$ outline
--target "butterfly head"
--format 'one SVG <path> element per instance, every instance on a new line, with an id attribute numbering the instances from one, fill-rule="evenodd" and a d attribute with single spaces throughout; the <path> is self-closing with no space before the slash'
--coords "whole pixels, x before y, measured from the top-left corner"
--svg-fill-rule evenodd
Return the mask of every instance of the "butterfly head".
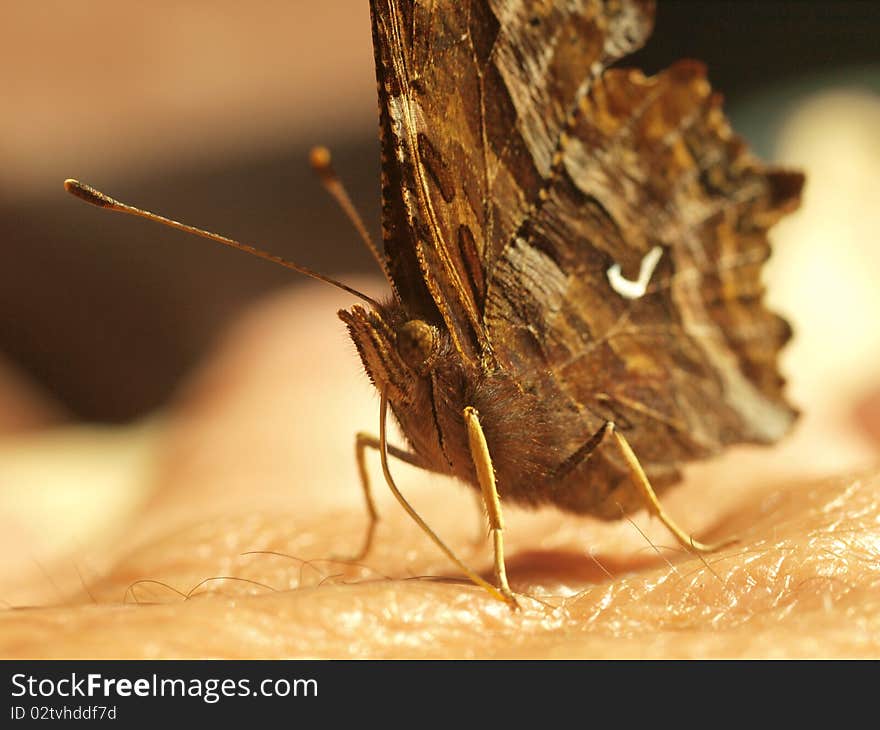
<path id="1" fill-rule="evenodd" d="M 369 311 L 359 306 L 338 313 L 347 326 L 360 355 L 368 375 L 378 389 L 386 389 L 392 401 L 410 401 L 417 396 L 419 385 L 436 365 L 443 352 L 448 348 L 444 346 L 445 339 L 438 327 L 424 320 L 411 318 L 398 304 L 392 304 L 379 310 Z"/>

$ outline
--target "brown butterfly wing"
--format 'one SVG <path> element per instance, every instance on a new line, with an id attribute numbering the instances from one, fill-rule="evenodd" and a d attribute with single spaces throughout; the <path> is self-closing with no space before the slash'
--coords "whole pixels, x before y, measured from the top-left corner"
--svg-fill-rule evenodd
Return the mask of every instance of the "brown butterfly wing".
<path id="1" fill-rule="evenodd" d="M 654 7 L 650 0 L 582 0 L 563 3 L 507 0 L 370 0 L 379 91 L 382 141 L 384 243 L 397 293 L 414 315 L 429 316 L 439 310 L 461 355 L 473 360 L 488 347 L 482 314 L 492 266 L 531 209 L 556 162 L 576 103 L 607 64 L 640 46 L 650 33 Z"/>
<path id="2" fill-rule="evenodd" d="M 701 63 L 682 62 L 651 79 L 637 71 L 609 70 L 589 89 L 563 152 L 560 169 L 541 195 L 541 201 L 497 261 L 488 289 L 485 319 L 498 362 L 524 382 L 540 380 L 582 413 L 585 440 L 605 419 L 616 420 L 649 472 L 665 483 L 675 479 L 677 461 L 715 454 L 723 445 L 738 442 L 771 442 L 785 434 L 796 414 L 784 400 L 776 355 L 791 333 L 785 321 L 763 307 L 760 270 L 769 253 L 767 228 L 798 205 L 803 176 L 762 166 L 731 131 L 708 84 Z M 642 259 L 656 245 L 663 251 L 643 297 L 625 298 L 612 286 L 607 272 L 616 262 L 629 279 L 636 279 Z M 622 463 L 608 450 L 592 465 L 597 488 L 623 473 Z"/>

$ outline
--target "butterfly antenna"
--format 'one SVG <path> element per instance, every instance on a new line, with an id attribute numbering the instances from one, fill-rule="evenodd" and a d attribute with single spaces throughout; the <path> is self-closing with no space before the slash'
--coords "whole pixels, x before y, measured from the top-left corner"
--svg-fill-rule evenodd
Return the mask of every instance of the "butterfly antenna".
<path id="1" fill-rule="evenodd" d="M 67 192 L 95 206 L 148 219 L 154 222 L 214 241 L 274 263 L 312 278 L 332 285 L 349 293 L 363 300 L 377 310 L 381 307 L 375 300 L 363 293 L 336 280 L 294 263 L 276 255 L 224 236 L 176 221 L 154 213 L 123 203 L 112 198 L 90 186 L 73 179 L 68 179 L 63 183 Z"/>
<path id="2" fill-rule="evenodd" d="M 325 146 L 315 146 L 310 153 L 310 163 L 313 169 L 317 174 L 325 190 L 333 197 L 355 228 L 372 255 L 382 270 L 387 280 L 391 283 L 391 278 L 386 259 L 376 246 L 365 225 L 362 218 L 353 204 L 345 188 L 333 167 L 330 151 Z"/>

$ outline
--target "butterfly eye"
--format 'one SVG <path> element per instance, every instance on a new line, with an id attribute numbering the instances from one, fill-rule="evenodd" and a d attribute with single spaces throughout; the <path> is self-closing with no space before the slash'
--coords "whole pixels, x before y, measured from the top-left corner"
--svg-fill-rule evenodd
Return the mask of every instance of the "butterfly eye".
<path id="1" fill-rule="evenodd" d="M 411 367 L 417 370 L 421 370 L 427 366 L 435 353 L 437 341 L 437 333 L 435 328 L 421 320 L 410 320 L 401 326 L 397 332 L 397 350 L 402 360 Z"/>

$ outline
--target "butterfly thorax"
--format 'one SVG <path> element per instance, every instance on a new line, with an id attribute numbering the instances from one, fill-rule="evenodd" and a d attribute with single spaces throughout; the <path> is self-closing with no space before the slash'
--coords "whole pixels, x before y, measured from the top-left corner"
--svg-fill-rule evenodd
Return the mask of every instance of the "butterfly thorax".
<path id="1" fill-rule="evenodd" d="M 471 486 L 478 487 L 463 417 L 465 406 L 477 408 L 490 449 L 497 455 L 494 461 L 499 491 L 507 499 L 526 504 L 569 501 L 556 490 L 570 491 L 573 501 L 566 506 L 576 512 L 597 512 L 595 501 L 609 490 L 591 490 L 589 505 L 575 498 L 584 491 L 566 489 L 567 484 L 577 483 L 583 463 L 566 464 L 588 437 L 582 414 L 577 408 L 558 408 L 559 394 L 548 397 L 547 387 L 554 387 L 552 381 L 534 372 L 530 378 L 491 365 L 490 359 L 478 364 L 460 355 L 443 323 L 411 316 L 403 305 L 393 300 L 378 310 L 368 311 L 358 306 L 339 312 L 358 350 L 368 376 L 379 391 L 387 394 L 391 408 L 410 449 L 427 469 L 456 477 Z M 614 480 L 608 480 L 609 489 L 614 487 Z"/>

